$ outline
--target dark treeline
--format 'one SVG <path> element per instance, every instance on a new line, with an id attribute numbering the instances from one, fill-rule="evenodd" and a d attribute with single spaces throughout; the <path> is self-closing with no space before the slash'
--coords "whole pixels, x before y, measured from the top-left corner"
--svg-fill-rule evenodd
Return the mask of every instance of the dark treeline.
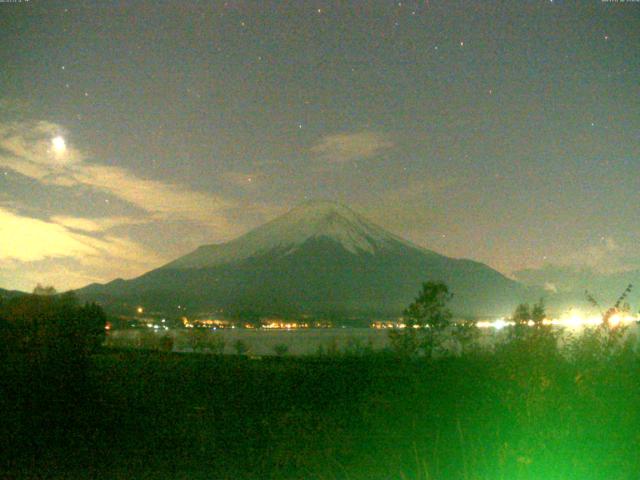
<path id="1" fill-rule="evenodd" d="M 67 443 L 80 426 L 78 420 L 82 417 L 89 418 L 91 396 L 97 390 L 88 381 L 92 368 L 92 357 L 99 349 L 104 339 L 106 318 L 105 314 L 99 306 L 92 304 L 81 305 L 73 294 L 55 295 L 55 291 L 36 289 L 37 294 L 20 296 L 0 301 L 0 449 L 4 452 L 3 459 L 8 462 L 27 453 L 36 457 L 45 457 L 51 445 Z"/>

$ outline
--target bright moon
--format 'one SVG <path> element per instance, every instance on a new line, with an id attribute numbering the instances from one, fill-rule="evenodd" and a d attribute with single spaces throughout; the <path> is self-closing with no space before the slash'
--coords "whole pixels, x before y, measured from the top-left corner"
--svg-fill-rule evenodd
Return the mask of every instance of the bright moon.
<path id="1" fill-rule="evenodd" d="M 59 155 L 63 154 L 66 150 L 66 143 L 64 138 L 60 136 L 56 136 L 58 137 L 54 137 L 51 141 L 52 147 L 54 152 Z"/>

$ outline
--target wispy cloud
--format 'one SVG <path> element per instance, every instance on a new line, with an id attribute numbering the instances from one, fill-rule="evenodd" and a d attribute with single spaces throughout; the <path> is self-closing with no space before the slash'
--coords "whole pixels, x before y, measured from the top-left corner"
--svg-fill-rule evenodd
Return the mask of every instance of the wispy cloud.
<path id="1" fill-rule="evenodd" d="M 41 166 L 39 173 L 44 176 L 56 169 L 75 164 L 83 160 L 82 154 L 76 149 L 70 146 L 65 146 L 64 153 L 55 150 L 52 139 L 66 134 L 65 129 L 55 124 L 44 121 L 34 122 L 14 122 L 0 123 L 0 149 L 4 150 L 3 161 L 8 162 L 12 161 L 15 166 L 30 164 L 32 171 L 36 171 L 37 166 Z"/>
<path id="2" fill-rule="evenodd" d="M 75 231 L 60 223 L 23 216 L 0 206 L 0 259 L 0 264 L 14 261 L 23 262 L 33 262 L 56 258 L 73 258 L 85 265 L 109 264 L 113 260 L 138 265 L 157 264 L 165 260 L 137 243 L 126 238 L 110 235 L 99 237 Z M 87 231 L 95 226 L 83 225 Z M 75 223 L 66 217 L 67 223 Z"/>
<path id="3" fill-rule="evenodd" d="M 117 167 L 85 164 L 69 173 L 69 178 L 73 179 L 77 184 L 89 186 L 119 198 L 147 212 L 154 218 L 160 220 L 172 220 L 177 219 L 188 220 L 226 232 L 234 231 L 235 227 L 226 220 L 225 211 L 233 206 L 233 203 L 219 196 L 205 192 L 195 191 L 181 185 L 141 178 L 122 168 Z"/>
<path id="4" fill-rule="evenodd" d="M 81 287 L 90 282 L 103 282 L 118 277 L 129 277 L 138 275 L 169 260 L 128 238 L 107 234 L 98 237 L 92 232 L 100 228 L 99 224 L 81 223 L 83 219 L 63 218 L 62 223 L 42 220 L 21 215 L 5 208 L 0 207 L 0 279 L 1 285 L 30 290 L 37 281 L 54 285 L 62 289 Z M 77 230 L 93 231 L 85 234 Z"/>
<path id="5" fill-rule="evenodd" d="M 51 221 L 56 224 L 66 227 L 73 230 L 77 230 L 87 232 L 104 232 L 116 227 L 139 224 L 143 221 L 138 218 L 117 216 L 111 217 L 89 218 L 74 217 L 62 215 L 59 215 L 51 217 Z"/>
<path id="6" fill-rule="evenodd" d="M 121 199 L 147 213 L 151 218 L 159 220 L 188 220 L 228 234 L 235 231 L 235 226 L 227 221 L 224 211 L 233 207 L 233 203 L 215 194 L 193 190 L 183 185 L 143 178 L 122 167 L 101 165 L 90 162 L 84 154 L 72 146 L 66 146 L 64 152 L 56 151 L 52 144 L 52 139 L 65 133 L 61 127 L 47 122 L 14 122 L 0 125 L 0 165 L 45 184 L 72 187 L 88 187 Z M 141 221 L 146 222 L 150 218 L 146 218 Z"/>
<path id="7" fill-rule="evenodd" d="M 82 256 L 94 255 L 98 252 L 85 237 L 70 232 L 63 226 L 33 218 L 21 216 L 3 208 L 0 208 L 0 243 L 2 247 L 0 251 L 0 260 L 36 261 L 51 257 Z"/>
<path id="8" fill-rule="evenodd" d="M 381 133 L 364 131 L 356 133 L 339 133 L 325 136 L 315 145 L 311 149 L 312 153 L 325 160 L 331 162 L 346 162 L 359 159 L 366 159 L 374 157 L 391 148 L 394 147 L 394 143 Z"/>

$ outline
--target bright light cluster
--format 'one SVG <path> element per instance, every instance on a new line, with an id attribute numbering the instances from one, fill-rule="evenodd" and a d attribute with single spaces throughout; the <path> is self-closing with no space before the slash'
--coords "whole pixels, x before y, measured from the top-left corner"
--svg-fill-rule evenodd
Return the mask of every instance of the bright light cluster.
<path id="1" fill-rule="evenodd" d="M 551 325 L 576 329 L 588 326 L 596 326 L 602 324 L 604 319 L 599 315 L 590 315 L 573 309 L 557 318 L 543 320 L 543 325 Z M 609 325 L 612 326 L 631 324 L 635 322 L 640 322 L 640 317 L 623 312 L 612 315 L 609 319 Z M 476 325 L 480 328 L 492 328 L 500 330 L 507 326 L 511 326 L 515 324 L 514 322 L 504 318 L 499 318 L 493 321 L 479 321 Z M 530 320 L 527 325 L 533 326 L 534 322 Z"/>
<path id="2" fill-rule="evenodd" d="M 479 321 L 475 324 L 479 328 L 493 328 L 500 331 L 503 327 L 514 325 L 514 322 L 506 320 L 505 318 L 500 318 L 493 321 Z"/>
<path id="3" fill-rule="evenodd" d="M 262 325 L 262 328 L 267 329 L 282 329 L 287 330 L 303 328 L 307 328 L 310 326 L 306 323 L 291 322 L 277 321 L 270 321 Z"/>

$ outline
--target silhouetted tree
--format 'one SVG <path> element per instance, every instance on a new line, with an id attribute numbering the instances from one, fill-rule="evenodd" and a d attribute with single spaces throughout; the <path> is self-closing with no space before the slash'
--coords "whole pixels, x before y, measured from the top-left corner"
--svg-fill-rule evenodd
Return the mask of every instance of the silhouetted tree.
<path id="1" fill-rule="evenodd" d="M 531 321 L 533 322 L 533 326 L 537 328 L 544 328 L 544 321 L 546 318 L 546 310 L 544 302 L 544 299 L 541 298 L 536 304 L 534 304 L 531 310 Z"/>
<path id="2" fill-rule="evenodd" d="M 0 363 L 10 352 L 12 342 L 13 344 L 12 336 L 13 332 L 13 328 L 11 324 L 0 315 Z M 3 300 L 0 297 L 0 311 L 2 311 Z"/>
<path id="3" fill-rule="evenodd" d="M 512 331 L 513 336 L 517 338 L 521 338 L 525 336 L 528 331 L 528 323 L 531 319 L 531 311 L 529 303 L 520 303 L 516 308 L 510 320 L 514 323 Z"/>
<path id="4" fill-rule="evenodd" d="M 63 432 L 74 419 L 74 411 L 68 405 L 76 405 L 88 399 L 92 390 L 88 374 L 90 354 L 99 347 L 103 339 L 106 318 L 101 308 L 96 305 L 80 306 L 76 297 L 72 294 L 50 296 L 38 295 L 26 295 L 7 300 L 0 307 L 0 334 L 7 366 L 11 370 L 13 395 L 21 418 L 31 419 L 35 422 L 31 428 L 43 434 L 49 429 Z"/>
<path id="5" fill-rule="evenodd" d="M 560 333 L 559 329 L 554 330 L 551 324 L 545 324 L 546 312 L 543 299 L 532 305 L 525 303 L 518 305 L 510 318 L 514 324 L 511 328 L 511 334 L 506 342 L 500 345 L 499 349 L 508 354 L 523 365 L 527 365 L 532 361 L 539 362 L 552 362 L 558 359 L 559 353 L 557 342 Z"/>
<path id="6" fill-rule="evenodd" d="M 458 342 L 460 349 L 460 354 L 463 354 L 475 346 L 477 347 L 477 341 L 480 333 L 475 320 L 469 319 L 462 319 L 457 321 L 452 325 L 451 334 L 454 339 Z"/>
<path id="7" fill-rule="evenodd" d="M 106 316 L 101 307 L 95 304 L 80 306 L 73 292 L 60 295 L 27 295 L 7 300 L 0 307 L 0 318 L 4 318 L 7 325 L 9 349 L 15 353 L 25 354 L 34 359 L 52 359 L 57 355 L 70 361 L 84 357 L 96 350 L 104 340 L 106 320 Z"/>
<path id="8" fill-rule="evenodd" d="M 442 282 L 424 282 L 420 293 L 411 304 L 404 310 L 403 315 L 405 327 L 403 331 L 395 330 L 390 331 L 390 340 L 395 350 L 412 356 L 421 349 L 429 357 L 440 340 L 444 331 L 451 326 L 452 315 L 447 305 L 454 295 L 449 292 L 447 285 Z"/>
<path id="9" fill-rule="evenodd" d="M 57 294 L 57 293 L 56 289 L 52 286 L 42 286 L 39 282 L 34 289 L 33 292 L 34 295 L 48 296 L 52 296 Z"/>

